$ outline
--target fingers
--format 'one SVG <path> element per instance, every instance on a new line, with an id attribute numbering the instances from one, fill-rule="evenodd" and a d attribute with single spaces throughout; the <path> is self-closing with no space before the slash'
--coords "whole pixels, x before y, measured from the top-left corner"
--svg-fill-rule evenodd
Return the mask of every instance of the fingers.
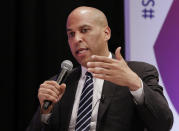
<path id="1" fill-rule="evenodd" d="M 92 63 L 93 61 L 96 62 L 101 62 L 108 63 L 112 63 L 112 59 L 105 56 L 100 56 L 94 55 L 91 57 Z"/>
<path id="2" fill-rule="evenodd" d="M 60 91 L 60 85 L 55 81 L 45 81 L 44 84 L 54 86 L 55 87 L 54 89 L 55 93 L 57 90 Z"/>
<path id="3" fill-rule="evenodd" d="M 113 70 L 118 68 L 118 65 L 119 61 L 114 59 L 108 58 L 104 56 L 93 56 L 93 60 L 94 61 L 90 62 L 87 63 L 88 71 L 94 74 L 101 74 L 110 75 L 112 71 Z"/>
<path id="4" fill-rule="evenodd" d="M 88 62 L 87 64 L 88 68 L 92 68 L 99 67 L 103 68 L 110 69 L 111 65 L 112 64 L 101 62 Z"/>
<path id="5" fill-rule="evenodd" d="M 64 84 L 61 84 L 60 90 L 61 88 L 61 93 L 65 93 L 64 92 L 66 88 L 66 84 L 62 83 Z"/>
<path id="6" fill-rule="evenodd" d="M 99 56 L 93 55 L 91 58 L 92 61 L 87 63 L 88 71 L 92 73 L 93 75 L 93 76 L 100 77 L 105 74 L 108 75 L 110 74 L 110 69 L 111 69 L 113 65 L 112 62 L 113 64 L 113 59 L 103 56 Z M 98 75 L 94 75 L 96 74 L 98 74 Z M 99 74 L 101 76 L 98 76 Z"/>
<path id="7" fill-rule="evenodd" d="M 53 96 L 43 92 L 39 91 L 38 95 L 39 99 L 39 100 L 42 106 L 44 104 L 44 100 L 48 100 L 54 102 L 52 103 L 56 103 L 58 101 L 58 97 Z"/>
<path id="8" fill-rule="evenodd" d="M 53 102 L 54 103 L 55 103 L 60 100 L 60 99 L 64 93 L 66 86 L 67 85 L 63 84 L 59 85 L 57 82 L 53 81 L 45 81 L 42 85 L 41 83 L 38 93 L 38 97 L 41 105 L 43 105 L 44 101 L 44 100 L 48 100 Z"/>
<path id="9" fill-rule="evenodd" d="M 56 95 L 59 95 L 60 92 L 60 88 L 59 85 L 57 85 L 55 86 L 46 82 L 44 82 L 43 84 L 40 85 L 39 91 L 43 91 L 45 93 L 45 92 L 48 92 L 51 96 L 53 94 L 55 95 L 56 94 Z M 54 94 L 54 93 L 56 93 Z"/>
<path id="10" fill-rule="evenodd" d="M 111 63 L 113 62 L 113 59 L 109 58 L 105 56 L 101 56 L 93 55 L 91 58 L 92 62 L 95 61 L 93 62 L 98 62 Z M 121 54 L 121 47 L 118 47 L 115 52 L 116 59 L 119 60 L 123 59 L 122 55 Z"/>
<path id="11" fill-rule="evenodd" d="M 91 60 L 93 61 L 87 63 L 87 67 L 89 68 L 93 68 L 98 67 L 108 69 L 115 68 L 114 63 L 118 62 L 114 59 L 109 58 L 104 56 L 99 56 L 93 55 Z"/>
<path id="12" fill-rule="evenodd" d="M 125 69 L 126 65 L 126 64 L 120 52 L 121 51 L 121 47 L 119 47 L 116 49 L 115 56 L 116 54 L 116 59 L 109 58 L 105 56 L 100 56 L 94 55 L 91 57 L 91 61 L 87 63 L 88 71 L 92 73 L 94 77 L 103 79 L 108 80 L 112 80 L 113 78 L 114 77 L 122 71 L 122 69 Z"/>
<path id="13" fill-rule="evenodd" d="M 88 71 L 92 73 L 93 74 L 103 74 L 110 75 L 110 69 L 107 69 L 99 67 L 94 67 L 96 68 L 88 68 Z"/>
<path id="14" fill-rule="evenodd" d="M 97 78 L 106 80 L 110 80 L 110 76 L 105 74 L 93 74 L 93 76 Z"/>
<path id="15" fill-rule="evenodd" d="M 118 47 L 115 52 L 116 59 L 120 60 L 123 59 L 123 58 L 120 51 L 121 51 L 121 47 Z"/>
<path id="16" fill-rule="evenodd" d="M 60 90 L 61 88 L 61 93 L 62 95 L 59 95 L 58 98 L 58 102 L 60 100 L 63 95 L 65 91 L 66 87 L 66 84 L 62 83 L 64 84 L 61 84 Z"/>

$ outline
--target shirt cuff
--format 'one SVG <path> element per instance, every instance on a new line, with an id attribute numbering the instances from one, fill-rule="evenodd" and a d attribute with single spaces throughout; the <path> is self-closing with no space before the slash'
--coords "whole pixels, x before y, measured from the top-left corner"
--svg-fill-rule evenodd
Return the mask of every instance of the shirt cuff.
<path id="1" fill-rule="evenodd" d="M 51 115 L 51 113 L 47 114 L 41 114 L 41 122 L 46 123 L 44 124 L 48 124 L 48 121 Z"/>
<path id="2" fill-rule="evenodd" d="M 144 100 L 144 94 L 143 87 L 143 83 L 141 79 L 140 78 L 142 87 L 138 89 L 135 91 L 130 91 L 134 98 L 135 103 L 138 104 L 143 104 Z"/>

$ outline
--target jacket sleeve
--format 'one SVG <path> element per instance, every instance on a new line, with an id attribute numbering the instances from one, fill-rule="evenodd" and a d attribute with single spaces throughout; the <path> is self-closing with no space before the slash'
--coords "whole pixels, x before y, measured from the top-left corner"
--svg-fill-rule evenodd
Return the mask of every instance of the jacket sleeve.
<path id="1" fill-rule="evenodd" d="M 35 113 L 33 117 L 26 130 L 27 131 L 44 131 L 45 125 L 45 124 L 41 122 L 40 110 L 40 106 Z"/>
<path id="2" fill-rule="evenodd" d="M 164 95 L 163 94 L 163 88 L 158 84 L 159 78 L 158 72 L 156 68 L 150 64 L 144 63 L 142 68 L 139 68 L 143 71 L 138 74 L 141 78 L 143 82 L 144 94 L 144 103 L 140 105 L 137 105 L 137 109 L 139 113 L 140 117 L 145 124 L 148 130 L 151 131 L 169 131 L 171 128 L 173 124 L 173 115 L 169 107 L 166 99 Z"/>

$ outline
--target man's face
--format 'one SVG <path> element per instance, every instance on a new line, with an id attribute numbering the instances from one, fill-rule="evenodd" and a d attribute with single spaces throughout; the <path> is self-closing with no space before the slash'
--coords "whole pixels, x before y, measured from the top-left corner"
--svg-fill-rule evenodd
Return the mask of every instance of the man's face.
<path id="1" fill-rule="evenodd" d="M 91 15 L 85 14 L 87 15 L 79 14 L 74 14 L 69 17 L 67 21 L 67 28 L 68 42 L 72 53 L 76 60 L 82 65 L 86 67 L 87 62 L 90 61 L 91 56 L 94 55 L 104 55 L 108 54 L 106 52 L 107 41 L 105 37 L 105 28 L 99 25 L 99 23 L 97 23 L 95 19 L 93 19 Z"/>

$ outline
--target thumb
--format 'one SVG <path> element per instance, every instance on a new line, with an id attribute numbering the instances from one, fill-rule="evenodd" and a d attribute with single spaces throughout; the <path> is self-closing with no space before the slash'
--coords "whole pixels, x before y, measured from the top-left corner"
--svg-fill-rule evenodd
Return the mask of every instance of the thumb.
<path id="1" fill-rule="evenodd" d="M 58 101 L 61 99 L 64 93 L 66 88 L 66 84 L 62 83 L 64 84 L 59 85 L 62 87 L 60 87 L 61 91 L 58 98 Z"/>
<path id="2" fill-rule="evenodd" d="M 116 59 L 120 60 L 123 59 L 123 58 L 120 52 L 121 51 L 121 47 L 118 47 L 115 52 Z"/>
<path id="3" fill-rule="evenodd" d="M 61 84 L 61 93 L 65 93 L 64 92 L 66 88 L 66 84 L 62 83 L 64 84 Z"/>

